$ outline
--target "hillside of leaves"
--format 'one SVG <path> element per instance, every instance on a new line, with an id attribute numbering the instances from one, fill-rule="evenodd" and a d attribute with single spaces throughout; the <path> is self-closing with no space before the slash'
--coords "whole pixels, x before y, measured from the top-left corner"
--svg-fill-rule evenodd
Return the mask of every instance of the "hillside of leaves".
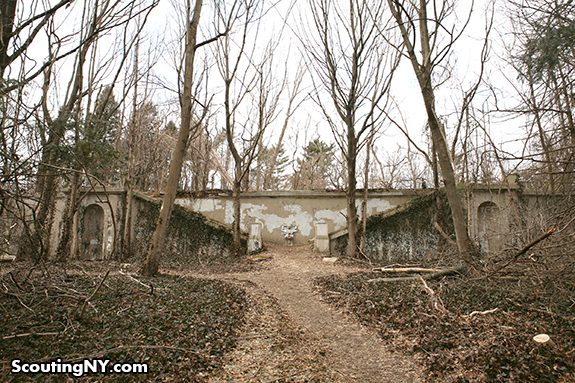
<path id="1" fill-rule="evenodd" d="M 326 301 L 352 314 L 364 324 L 373 329 L 395 350 L 417 354 L 424 362 L 428 381 L 455 382 L 564 382 L 575 380 L 575 305 L 563 296 L 535 295 L 530 288 L 528 294 L 515 284 L 502 281 L 477 280 L 473 281 L 456 278 L 448 278 L 428 284 L 442 300 L 448 314 L 443 313 L 434 308 L 429 297 L 420 281 L 396 282 L 367 282 L 382 275 L 367 272 L 348 276 L 333 276 L 317 279 L 316 286 Z M 534 335 L 547 333 L 552 339 L 551 345 L 539 347 L 532 339 Z M 481 312 L 496 309 L 489 313 L 468 315 L 476 311 Z"/>

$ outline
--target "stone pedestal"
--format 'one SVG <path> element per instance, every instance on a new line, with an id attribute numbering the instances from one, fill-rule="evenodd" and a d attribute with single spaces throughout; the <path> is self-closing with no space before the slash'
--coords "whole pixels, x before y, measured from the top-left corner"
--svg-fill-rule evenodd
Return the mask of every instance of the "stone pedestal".
<path id="1" fill-rule="evenodd" d="M 316 233 L 315 232 L 314 247 L 314 251 L 323 254 L 330 254 L 330 247 L 328 231 L 328 225 L 325 223 L 319 223 L 315 225 L 315 229 Z"/>
<path id="2" fill-rule="evenodd" d="M 262 227 L 260 223 L 255 223 L 250 225 L 250 230 L 248 242 L 248 254 L 252 254 L 260 252 L 262 249 L 263 244 L 262 243 Z"/>

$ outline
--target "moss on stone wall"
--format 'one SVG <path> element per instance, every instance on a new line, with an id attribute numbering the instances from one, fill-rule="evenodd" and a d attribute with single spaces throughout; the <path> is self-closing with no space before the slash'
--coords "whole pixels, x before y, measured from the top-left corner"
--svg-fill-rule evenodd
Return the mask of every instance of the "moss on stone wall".
<path id="1" fill-rule="evenodd" d="M 198 266 L 230 263 L 233 259 L 232 251 L 233 239 L 231 230 L 225 226 L 209 220 L 201 214 L 186 209 L 175 204 L 170 221 L 163 250 L 161 262 L 173 266 Z M 132 257 L 141 260 L 145 257 L 150 240 L 155 228 L 161 202 L 135 195 L 133 200 L 137 205 L 134 226 L 134 239 L 132 245 Z M 245 247 L 245 238 L 243 243 Z"/>

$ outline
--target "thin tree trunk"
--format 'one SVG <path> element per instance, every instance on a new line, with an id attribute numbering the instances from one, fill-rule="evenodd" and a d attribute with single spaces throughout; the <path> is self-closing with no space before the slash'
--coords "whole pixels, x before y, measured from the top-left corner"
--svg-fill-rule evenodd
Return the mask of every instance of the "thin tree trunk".
<path id="1" fill-rule="evenodd" d="M 360 244 L 359 248 L 362 253 L 364 252 L 367 226 L 367 219 L 368 209 L 367 209 L 369 193 L 369 174 L 370 154 L 372 149 L 374 136 L 374 132 L 372 128 L 366 150 L 366 157 L 364 173 L 364 192 L 362 210 L 362 231 L 360 240 Z"/>
<path id="2" fill-rule="evenodd" d="M 134 81 L 134 95 L 132 107 L 132 120 L 129 129 L 129 149 L 128 147 L 129 158 L 127 178 L 126 183 L 128 185 L 124 210 L 125 214 L 122 249 L 121 253 L 123 259 L 127 259 L 130 255 L 131 251 L 132 217 L 133 212 L 132 211 L 134 184 L 135 153 L 136 139 L 136 135 L 139 125 L 138 100 L 139 54 L 139 45 L 140 41 L 139 36 L 135 46 L 134 67 L 134 71 L 133 75 Z"/>
<path id="3" fill-rule="evenodd" d="M 553 163 L 546 136 L 541 120 L 540 111 L 536 103 L 535 95 L 531 78 L 529 78 L 530 97 L 532 105 L 533 110 L 532 110 L 538 130 L 541 145 L 544 152 L 548 173 L 549 180 L 550 184 L 551 194 L 553 198 L 556 193 L 554 171 Z"/>
<path id="4" fill-rule="evenodd" d="M 355 131 L 352 124 L 348 124 L 347 150 L 348 150 L 346 161 L 347 162 L 348 184 L 346 192 L 347 196 L 347 222 L 349 235 L 348 240 L 348 244 L 347 255 L 352 258 L 357 258 L 358 242 L 358 220 L 356 204 L 356 170 L 357 148 L 357 144 L 355 135 Z"/>
<path id="5" fill-rule="evenodd" d="M 241 199 L 241 181 L 236 179 L 233 184 L 233 219 L 233 246 L 234 252 L 236 256 L 240 256 L 242 254 L 241 237 Z"/>
<path id="6" fill-rule="evenodd" d="M 295 81 L 293 92 L 290 97 L 289 100 L 285 118 L 283 123 L 281 132 L 276 145 L 273 149 L 269 162 L 266 174 L 264 176 L 263 186 L 263 190 L 269 190 L 273 174 L 281 148 L 284 136 L 288 126 L 290 120 L 293 114 L 298 108 L 301 103 L 294 107 L 293 104 L 297 95 L 298 95 L 300 86 L 303 78 L 303 71 L 299 71 Z"/>
<path id="7" fill-rule="evenodd" d="M 196 41 L 197 32 L 199 23 L 202 4 L 202 0 L 196 0 L 191 21 L 187 27 L 186 36 L 185 62 L 184 77 L 184 86 L 183 93 L 181 97 L 181 125 L 178 139 L 170 166 L 167 184 L 155 230 L 151 240 L 147 256 L 142 268 L 141 273 L 147 276 L 154 276 L 158 271 L 161 251 L 163 247 L 168 226 L 175 200 L 178 184 L 180 179 L 183 161 L 186 151 L 192 123 L 192 117 L 191 113 L 192 107 L 192 86 Z M 188 16 L 190 5 L 188 1 Z"/>
<path id="8" fill-rule="evenodd" d="M 64 216 L 62 232 L 56 255 L 56 259 L 59 261 L 67 261 L 70 257 L 71 253 L 71 246 L 72 232 L 74 225 L 74 218 L 78 210 L 79 204 L 78 191 L 80 183 L 80 173 L 75 172 L 72 178 L 72 183 L 70 189 L 70 194 L 68 200 L 66 212 Z"/>

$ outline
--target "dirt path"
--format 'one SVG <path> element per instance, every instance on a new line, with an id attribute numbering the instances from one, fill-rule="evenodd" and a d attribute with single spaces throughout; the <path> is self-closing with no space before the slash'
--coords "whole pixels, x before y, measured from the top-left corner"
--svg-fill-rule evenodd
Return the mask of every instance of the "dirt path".
<path id="1" fill-rule="evenodd" d="M 228 356 L 224 372 L 213 378 L 212 382 L 311 382 L 416 382 L 420 380 L 419 369 L 410 357 L 387 351 L 378 338 L 362 327 L 351 318 L 331 308 L 313 290 L 313 279 L 319 276 L 355 272 L 355 269 L 325 262 L 320 257 L 309 250 L 309 246 L 289 247 L 270 245 L 266 254 L 272 257 L 262 270 L 244 273 L 216 276 L 241 285 L 251 296 L 253 305 L 249 310 L 246 328 L 235 351 Z"/>

